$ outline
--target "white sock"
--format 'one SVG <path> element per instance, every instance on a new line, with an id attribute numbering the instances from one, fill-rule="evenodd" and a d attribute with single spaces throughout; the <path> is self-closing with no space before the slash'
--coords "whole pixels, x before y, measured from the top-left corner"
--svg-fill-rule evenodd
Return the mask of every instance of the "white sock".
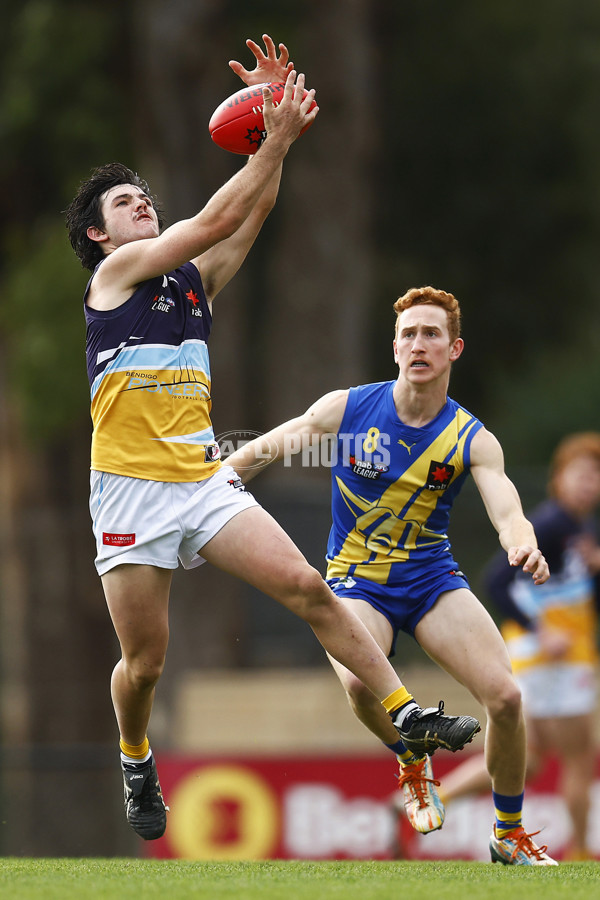
<path id="1" fill-rule="evenodd" d="M 418 711 L 420 707 L 413 699 L 401 707 L 394 715 L 393 722 L 396 727 L 401 727 L 407 716 L 414 712 Z"/>
<path id="2" fill-rule="evenodd" d="M 121 751 L 120 756 L 122 763 L 132 766 L 145 764 L 152 756 L 152 751 L 150 748 L 145 757 L 141 758 L 133 758 L 126 755 Z"/>

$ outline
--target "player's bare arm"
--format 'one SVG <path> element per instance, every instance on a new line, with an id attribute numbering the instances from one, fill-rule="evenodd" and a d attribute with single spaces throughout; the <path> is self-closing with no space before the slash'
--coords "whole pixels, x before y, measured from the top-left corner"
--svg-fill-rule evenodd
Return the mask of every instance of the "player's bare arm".
<path id="1" fill-rule="evenodd" d="M 281 460 L 287 455 L 293 455 L 300 452 L 305 441 L 320 440 L 325 434 L 338 434 L 349 394 L 347 389 L 328 393 L 311 405 L 304 414 L 280 425 L 258 438 L 249 442 L 228 457 L 227 463 L 233 467 L 244 482 L 248 482 L 264 468 L 274 462 Z"/>
<path id="2" fill-rule="evenodd" d="M 253 245 L 265 221 L 275 204 L 279 190 L 282 168 L 281 163 L 246 220 L 232 235 L 209 249 L 199 257 L 191 260 L 199 270 L 209 307 L 212 307 L 212 303 L 217 295 L 233 277 L 240 268 Z"/>
<path id="3" fill-rule="evenodd" d="M 279 166 L 243 225 L 229 238 L 213 246 L 198 258 L 192 260 L 200 271 L 206 296 L 210 306 L 215 297 L 236 273 L 250 250 L 265 220 L 275 204 L 279 188 L 281 173 L 281 166 Z M 252 70 L 246 69 L 240 62 L 230 61 L 229 66 L 241 79 L 248 86 L 269 82 L 284 82 L 294 65 L 289 61 L 289 53 L 285 44 L 279 43 L 279 54 L 271 37 L 265 33 L 263 37 L 266 53 L 253 41 L 249 39 L 246 43 L 256 59 L 256 67 Z"/>
<path id="4" fill-rule="evenodd" d="M 505 473 L 503 451 L 498 441 L 492 433 L 483 428 L 474 437 L 471 446 L 471 472 L 486 508 L 490 520 L 498 532 L 500 543 L 507 552 L 509 563 L 514 566 L 521 566 L 524 572 L 531 574 L 535 584 L 545 583 L 549 576 L 548 564 L 537 546 L 537 541 L 533 527 L 524 514 L 519 496 L 514 485 Z"/>
<path id="5" fill-rule="evenodd" d="M 90 238 L 104 243 L 108 257 L 93 280 L 89 303 L 96 308 L 114 308 L 124 302 L 139 283 L 171 270 L 200 255 L 214 245 L 230 237 L 246 220 L 265 189 L 279 168 L 290 146 L 305 126 L 314 120 L 317 108 L 308 113 L 315 91 L 309 91 L 303 101 L 304 75 L 291 70 L 287 78 L 281 101 L 275 109 L 270 90 L 264 90 L 264 118 L 268 137 L 246 166 L 224 185 L 195 217 L 175 223 L 160 235 L 138 238 L 129 230 L 126 237 L 106 224 L 106 231 L 91 228 Z M 132 190 L 130 198 L 121 198 L 129 204 L 128 211 L 134 226 L 139 220 L 142 199 Z M 152 217 L 151 209 L 145 211 Z"/>

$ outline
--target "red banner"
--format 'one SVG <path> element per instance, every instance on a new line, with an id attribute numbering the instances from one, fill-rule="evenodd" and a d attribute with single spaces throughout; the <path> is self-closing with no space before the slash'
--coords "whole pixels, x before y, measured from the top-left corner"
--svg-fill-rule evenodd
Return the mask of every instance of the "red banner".
<path id="1" fill-rule="evenodd" d="M 489 859 L 488 840 L 494 815 L 491 794 L 454 801 L 448 808 L 444 828 L 427 836 L 415 833 L 397 808 L 396 767 L 392 754 L 363 757 L 318 757 L 237 759 L 184 757 L 164 754 L 157 757 L 161 786 L 170 811 L 166 836 L 144 846 L 155 857 L 224 860 L 285 858 L 304 859 Z M 524 814 L 524 826 L 531 831 L 543 829 L 536 842 L 548 844 L 551 853 L 559 859 L 569 843 L 569 820 L 561 797 L 556 793 L 558 768 L 553 762 L 527 787 Z M 434 758 L 434 772 L 438 778 L 463 759 L 440 753 Z M 591 821 L 590 849 L 600 858 L 600 826 Z M 600 800 L 600 780 L 593 787 Z"/>

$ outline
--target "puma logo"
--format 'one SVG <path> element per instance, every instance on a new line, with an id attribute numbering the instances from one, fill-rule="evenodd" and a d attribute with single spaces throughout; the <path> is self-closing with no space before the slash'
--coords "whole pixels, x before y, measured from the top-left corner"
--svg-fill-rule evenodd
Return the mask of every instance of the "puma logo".
<path id="1" fill-rule="evenodd" d="M 416 442 L 413 443 L 409 445 L 401 439 L 398 439 L 398 444 L 406 448 L 407 451 L 410 457 L 412 447 L 414 447 L 416 443 Z"/>

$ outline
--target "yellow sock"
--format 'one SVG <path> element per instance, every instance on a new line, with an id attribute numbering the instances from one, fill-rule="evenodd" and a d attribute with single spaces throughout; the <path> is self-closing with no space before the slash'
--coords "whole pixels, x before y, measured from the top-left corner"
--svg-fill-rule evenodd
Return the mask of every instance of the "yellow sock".
<path id="1" fill-rule="evenodd" d="M 414 699 L 405 687 L 401 686 L 389 695 L 381 702 L 387 712 L 392 713 L 409 702 Z"/>
<path id="2" fill-rule="evenodd" d="M 126 756 L 134 760 L 143 760 L 148 756 L 150 749 L 149 741 L 147 735 L 140 745 L 128 745 L 121 737 L 119 743 L 121 752 Z"/>

